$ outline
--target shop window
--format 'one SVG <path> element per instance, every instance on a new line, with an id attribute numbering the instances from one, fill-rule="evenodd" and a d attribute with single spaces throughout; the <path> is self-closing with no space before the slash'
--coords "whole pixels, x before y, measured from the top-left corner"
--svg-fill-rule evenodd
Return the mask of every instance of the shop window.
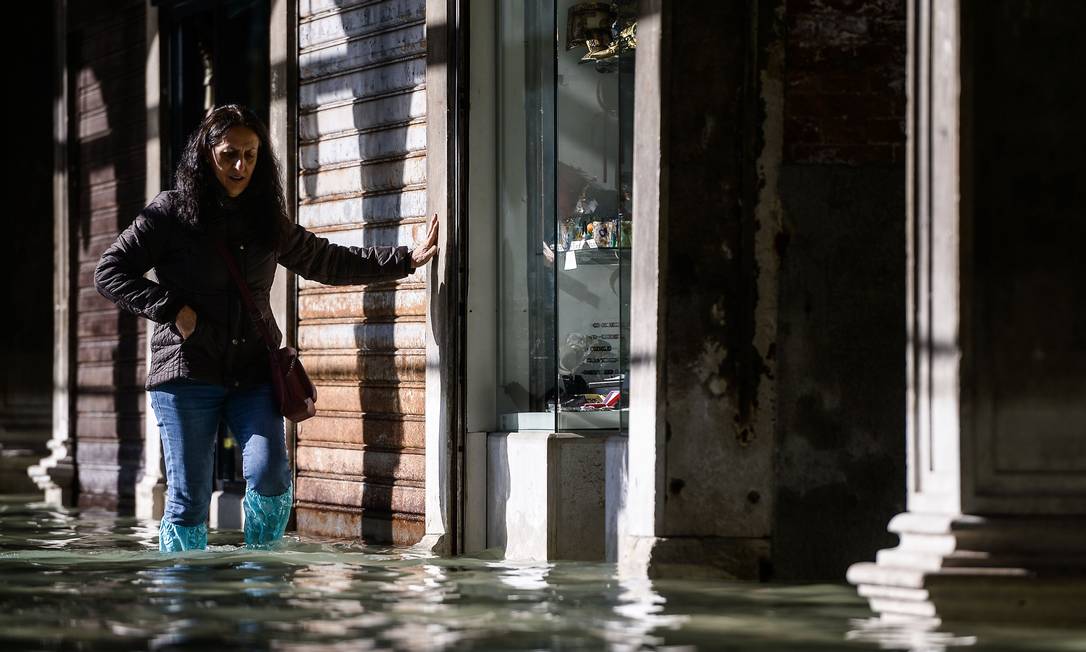
<path id="1" fill-rule="evenodd" d="M 496 397 L 497 420 L 503 430 L 624 430 L 629 394 L 630 251 L 633 244 L 632 213 L 632 166 L 634 59 L 636 44 L 636 2 L 499 1 L 497 57 L 497 201 L 498 343 Z"/>

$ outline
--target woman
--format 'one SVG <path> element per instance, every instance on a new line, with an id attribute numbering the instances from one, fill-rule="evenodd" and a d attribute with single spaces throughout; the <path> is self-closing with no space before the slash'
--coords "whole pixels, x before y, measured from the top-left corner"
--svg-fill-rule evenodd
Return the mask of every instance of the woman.
<path id="1" fill-rule="evenodd" d="M 327 284 L 354 284 L 403 278 L 436 254 L 438 220 L 433 216 L 425 241 L 410 252 L 407 247 L 347 247 L 335 245 L 288 221 L 276 158 L 270 147 L 267 129 L 251 111 L 233 104 L 215 109 L 191 136 L 176 172 L 176 190 L 159 194 L 103 254 L 94 275 L 97 291 L 124 309 L 154 321 L 146 387 L 161 433 L 167 476 L 167 501 L 160 529 L 160 550 L 166 552 L 205 548 L 215 439 L 220 419 L 226 422 L 241 447 L 247 488 L 243 502 L 246 543 L 263 546 L 283 535 L 292 502 L 291 475 L 285 446 L 284 423 L 272 396 L 266 345 L 250 318 L 217 243 L 224 243 L 240 269 L 266 326 L 278 342 L 282 338 L 270 308 L 269 294 L 277 263 L 303 277 Z M 153 267 L 158 281 L 143 277 Z"/>

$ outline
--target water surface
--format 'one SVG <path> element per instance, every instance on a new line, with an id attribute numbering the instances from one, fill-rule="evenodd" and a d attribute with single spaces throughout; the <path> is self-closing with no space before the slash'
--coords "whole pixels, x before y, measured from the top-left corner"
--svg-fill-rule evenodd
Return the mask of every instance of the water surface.
<path id="1" fill-rule="evenodd" d="M 275 551 L 252 551 L 240 546 L 241 532 L 212 532 L 210 550 L 169 556 L 157 553 L 156 525 L 97 511 L 66 510 L 14 498 L 0 498 L 0 650 L 469 650 L 791 650 L 1086 650 L 1080 631 L 974 628 L 957 632 L 919 632 L 881 626 L 848 585 L 792 585 L 619 579 L 614 565 L 599 563 L 515 563 L 483 556 L 442 559 L 412 549 L 371 547 L 290 537 Z"/>

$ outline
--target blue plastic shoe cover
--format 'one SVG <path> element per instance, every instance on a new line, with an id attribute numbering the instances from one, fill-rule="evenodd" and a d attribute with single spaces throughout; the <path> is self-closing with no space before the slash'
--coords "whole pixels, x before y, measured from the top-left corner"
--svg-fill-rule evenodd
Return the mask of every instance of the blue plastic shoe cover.
<path id="1" fill-rule="evenodd" d="M 171 523 L 163 519 L 160 524 L 159 537 L 159 552 L 179 552 L 191 550 L 204 550 L 207 545 L 208 528 L 206 524 L 200 524 L 196 526 L 185 526 Z"/>
<path id="2" fill-rule="evenodd" d="M 250 487 L 247 487 L 243 501 L 244 517 L 244 535 L 247 546 L 265 546 L 279 539 L 283 536 L 289 517 L 292 504 L 292 487 L 282 494 L 275 496 L 263 496 Z"/>

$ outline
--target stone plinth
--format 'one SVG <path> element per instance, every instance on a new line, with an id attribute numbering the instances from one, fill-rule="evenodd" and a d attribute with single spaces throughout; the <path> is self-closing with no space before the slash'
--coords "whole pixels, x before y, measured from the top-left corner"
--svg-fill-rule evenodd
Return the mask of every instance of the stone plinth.
<path id="1" fill-rule="evenodd" d="M 490 433 L 487 444 L 487 547 L 503 549 L 506 559 L 533 561 L 557 559 L 578 560 L 603 560 L 605 556 L 605 461 L 606 437 L 543 432 Z"/>
<path id="2" fill-rule="evenodd" d="M 209 514 L 209 526 L 213 529 L 224 529 L 241 530 L 244 525 L 244 516 L 242 506 L 244 487 L 229 486 L 225 489 L 214 491 L 211 498 Z"/>
<path id="3" fill-rule="evenodd" d="M 900 536 L 899 546 L 879 552 L 876 563 L 857 563 L 849 569 L 848 578 L 883 618 L 891 620 L 1029 622 L 1075 625 L 1086 611 L 1086 518 L 1002 517 L 950 516 L 903 513 L 891 521 L 889 529 Z"/>

